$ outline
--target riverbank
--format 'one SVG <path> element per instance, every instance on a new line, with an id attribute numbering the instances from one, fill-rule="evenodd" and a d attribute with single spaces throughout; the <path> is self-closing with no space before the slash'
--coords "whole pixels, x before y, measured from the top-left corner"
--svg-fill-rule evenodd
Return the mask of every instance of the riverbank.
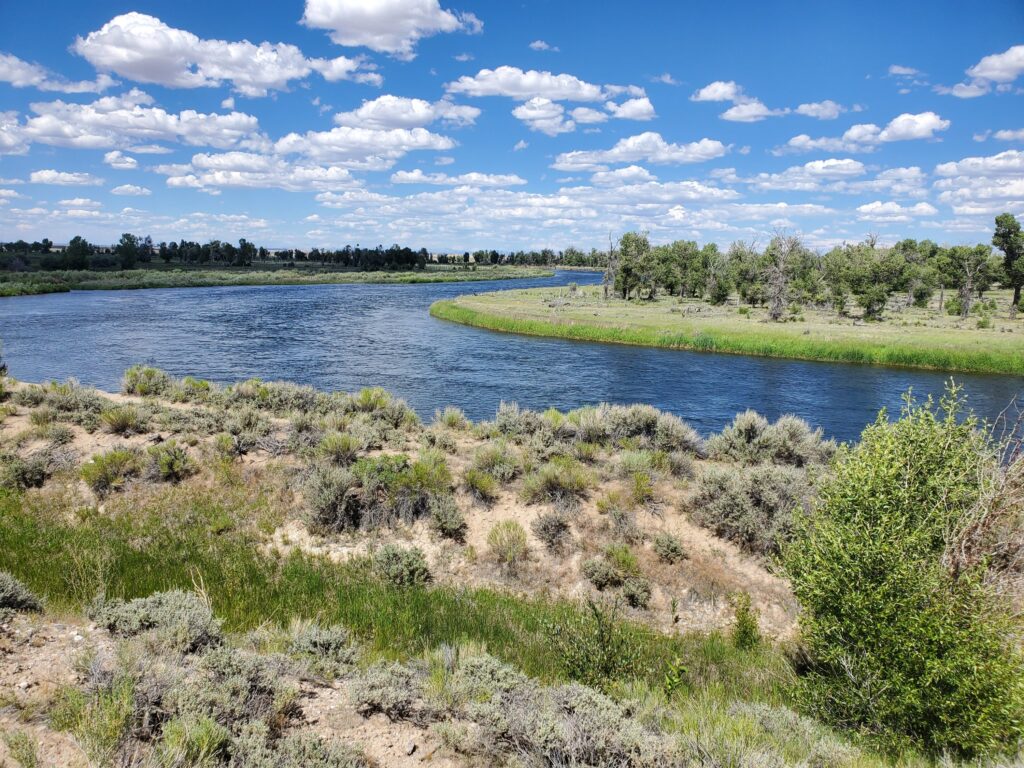
<path id="1" fill-rule="evenodd" d="M 122 290 L 156 288 L 280 285 L 310 285 L 358 283 L 369 284 L 406 284 L 462 282 L 549 277 L 555 272 L 545 268 L 482 265 L 471 268 L 453 267 L 435 267 L 414 271 L 382 271 L 362 272 L 313 268 L 303 269 L 150 269 L 107 271 L 16 272 L 0 274 L 0 297 L 54 293 L 75 290 Z"/>
<path id="2" fill-rule="evenodd" d="M 435 318 L 496 331 L 574 340 L 626 344 L 719 353 L 981 373 L 1024 375 L 1024 320 L 1011 321 L 988 315 L 961 320 L 930 309 L 907 308 L 898 313 L 888 312 L 885 321 L 869 323 L 816 310 L 803 310 L 783 323 L 767 323 L 764 309 L 730 306 L 714 307 L 706 302 L 663 297 L 651 302 L 603 299 L 597 286 L 575 289 L 533 289 L 476 294 L 436 302 L 429 310 Z"/>

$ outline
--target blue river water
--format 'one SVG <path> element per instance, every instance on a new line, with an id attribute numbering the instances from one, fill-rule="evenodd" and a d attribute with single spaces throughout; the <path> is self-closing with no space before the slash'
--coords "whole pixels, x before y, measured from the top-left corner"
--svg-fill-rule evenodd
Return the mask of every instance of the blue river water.
<path id="1" fill-rule="evenodd" d="M 916 395 L 940 395 L 950 374 L 869 366 L 796 361 L 555 340 L 496 333 L 431 319 L 427 309 L 434 300 L 490 290 L 600 282 L 597 273 L 559 272 L 552 278 L 474 283 L 232 287 L 80 292 L 0 299 L 0 338 L 11 375 L 30 382 L 74 377 L 85 384 L 116 391 L 124 369 L 135 363 L 154 364 L 176 375 L 190 374 L 224 383 L 255 377 L 294 381 L 324 389 L 350 391 L 377 384 L 405 399 L 427 420 L 443 405 L 459 405 L 472 419 L 491 418 L 501 400 L 516 401 L 525 407 L 566 409 L 602 402 L 646 402 L 679 415 L 703 433 L 720 430 L 738 412 L 751 407 L 771 418 L 793 412 L 840 440 L 854 440 L 882 407 L 898 413 L 903 392 L 912 387 Z M 994 420 L 1024 388 L 1024 378 L 1009 376 L 955 374 L 978 415 Z"/>

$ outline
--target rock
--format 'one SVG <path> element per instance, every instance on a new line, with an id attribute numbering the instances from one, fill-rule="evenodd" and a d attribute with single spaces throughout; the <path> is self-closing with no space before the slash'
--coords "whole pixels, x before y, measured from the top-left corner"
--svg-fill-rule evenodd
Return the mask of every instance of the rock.
<path id="1" fill-rule="evenodd" d="M 406 754 L 410 756 L 416 751 L 417 745 L 414 741 L 410 741 L 406 749 Z"/>

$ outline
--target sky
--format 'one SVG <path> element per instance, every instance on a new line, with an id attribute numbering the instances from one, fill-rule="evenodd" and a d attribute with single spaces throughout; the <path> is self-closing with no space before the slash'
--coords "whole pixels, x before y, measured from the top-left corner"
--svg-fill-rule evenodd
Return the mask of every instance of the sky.
<path id="1" fill-rule="evenodd" d="M 50 0 L 15 3 L 0 2 L 0 241 L 49 238 L 59 244 L 78 234 L 105 245 L 127 231 L 161 240 L 247 239 L 268 247 L 306 248 L 400 244 L 437 251 L 600 248 L 627 230 L 647 230 L 655 244 L 684 238 L 726 246 L 735 240 L 764 244 L 776 231 L 796 234 L 817 250 L 875 235 L 884 243 L 912 236 L 948 243 L 988 242 L 996 213 L 1024 214 L 1024 2 L 1017 0 L 898 2 L 608 2 L 441 0 L 175 0 Z"/>

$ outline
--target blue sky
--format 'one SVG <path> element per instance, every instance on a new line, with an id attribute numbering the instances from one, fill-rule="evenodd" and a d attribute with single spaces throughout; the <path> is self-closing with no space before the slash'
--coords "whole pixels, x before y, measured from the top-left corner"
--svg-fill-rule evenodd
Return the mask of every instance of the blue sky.
<path id="1" fill-rule="evenodd" d="M 503 2 L 416 0 L 278 0 L 274 2 L 53 2 L 0 5 L 0 240 L 49 238 L 62 243 L 76 233 L 105 244 L 126 230 L 163 239 L 247 238 L 269 246 L 308 247 L 399 243 L 439 250 L 598 247 L 627 229 L 649 229 L 652 240 L 766 241 L 777 229 L 799 234 L 816 249 L 878 233 L 884 243 L 911 235 L 948 243 L 988 241 L 994 215 L 1004 210 L 1024 215 L 1024 5 L 1018 0 L 984 2 L 684 3 Z"/>

